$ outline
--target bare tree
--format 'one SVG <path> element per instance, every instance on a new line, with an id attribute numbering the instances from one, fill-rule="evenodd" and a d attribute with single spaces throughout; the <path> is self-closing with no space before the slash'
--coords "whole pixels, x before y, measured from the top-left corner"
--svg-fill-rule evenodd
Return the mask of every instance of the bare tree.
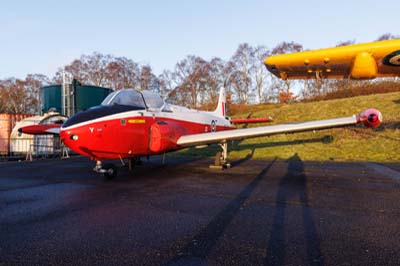
<path id="1" fill-rule="evenodd" d="M 40 108 L 41 97 L 40 92 L 41 87 L 45 86 L 50 84 L 50 81 L 48 77 L 42 74 L 29 74 L 25 79 L 25 86 L 26 94 L 25 96 L 27 103 L 26 103 L 28 108 L 26 111 L 30 113 L 38 113 L 41 111 Z"/>
<path id="2" fill-rule="evenodd" d="M 140 76 L 140 88 L 143 89 L 148 89 L 149 86 L 152 78 L 152 70 L 150 66 L 149 65 L 145 65 L 141 67 Z"/>
<path id="3" fill-rule="evenodd" d="M 394 35 L 390 33 L 386 33 L 384 34 L 383 34 L 376 39 L 376 41 L 390 40 L 395 39 L 399 39 L 400 37 L 399 35 Z"/>
<path id="4" fill-rule="evenodd" d="M 230 60 L 227 67 L 230 71 L 230 83 L 236 95 L 237 101 L 240 103 L 248 103 L 252 92 L 252 87 L 251 70 L 253 65 L 254 59 L 254 48 L 246 43 L 241 43 L 235 53 Z"/>
<path id="5" fill-rule="evenodd" d="M 151 90 L 151 91 L 159 93 L 160 91 L 160 81 L 159 81 L 157 76 L 154 74 L 150 65 L 145 65 L 141 67 L 140 76 L 140 88 L 142 89 Z"/>
<path id="6" fill-rule="evenodd" d="M 70 64 L 63 67 L 65 68 L 60 68 L 56 74 L 57 79 L 61 84 L 62 80 L 62 72 L 65 71 L 71 73 L 73 77 L 83 83 L 90 83 L 87 71 L 87 67 L 81 59 L 76 59 Z"/>
<path id="7" fill-rule="evenodd" d="M 345 41 L 341 41 L 336 44 L 336 47 L 346 46 L 355 44 L 357 42 L 354 40 L 349 40 Z"/>
<path id="8" fill-rule="evenodd" d="M 303 50 L 303 46 L 301 44 L 293 42 L 282 42 L 273 48 L 271 53 L 272 55 L 279 54 L 284 54 L 288 53 L 299 52 Z"/>
<path id="9" fill-rule="evenodd" d="M 140 74 L 139 65 L 131 60 L 124 57 L 117 57 L 112 60 L 108 65 L 106 71 L 107 85 L 112 88 L 116 90 L 127 88 L 136 88 L 140 86 Z"/>
<path id="10" fill-rule="evenodd" d="M 173 91 L 176 86 L 173 79 L 173 73 L 169 70 L 164 70 L 163 73 L 158 76 L 159 83 L 160 87 L 160 92 L 161 96 L 165 98 L 169 98 L 168 95 Z"/>
<path id="11" fill-rule="evenodd" d="M 258 99 L 256 100 L 260 103 L 266 101 L 266 95 L 265 95 L 267 87 L 267 71 L 264 65 L 264 61 L 267 56 L 269 56 L 270 52 L 265 46 L 257 46 L 254 50 L 254 55 L 255 59 L 252 66 L 251 71 L 254 80 L 255 88 L 257 95 Z"/>
<path id="12" fill-rule="evenodd" d="M 7 80 L 0 80 L 0 113 L 6 113 L 7 111 L 7 103 L 8 99 L 7 90 Z"/>
<path id="13" fill-rule="evenodd" d="M 173 92 L 170 96 L 174 96 L 173 100 L 178 103 L 184 103 L 189 106 L 194 108 L 198 107 L 200 103 L 204 102 L 204 90 L 206 90 L 207 79 L 209 74 L 210 64 L 206 61 L 200 57 L 190 55 L 176 64 L 172 77 L 174 81 L 177 86 L 175 88 Z"/>
<path id="14" fill-rule="evenodd" d="M 216 57 L 211 59 L 209 63 L 208 72 L 204 77 L 206 80 L 206 88 L 203 92 L 204 96 L 202 97 L 203 101 L 202 105 L 207 108 L 215 107 L 217 103 L 218 97 L 219 88 L 225 85 L 225 80 L 227 79 L 225 69 L 225 62 L 220 58 Z"/>
<path id="15" fill-rule="evenodd" d="M 283 95 L 293 95 L 291 91 L 290 91 L 294 82 L 295 81 L 287 80 L 281 80 L 273 76 L 272 77 L 271 82 L 269 87 L 268 100 L 276 102 L 279 101 L 280 97 L 279 95 L 283 92 L 286 93 Z M 299 52 L 303 50 L 303 46 L 301 44 L 293 42 L 284 42 L 280 43 L 275 47 L 273 48 L 271 53 L 272 55 L 279 54 L 283 54 L 295 52 Z"/>
<path id="16" fill-rule="evenodd" d="M 103 86 L 103 87 L 107 85 L 107 83 L 106 79 L 107 75 L 106 73 L 107 67 L 113 59 L 113 56 L 109 55 L 104 55 L 100 53 L 96 52 L 92 53 L 94 54 L 89 55 L 85 55 L 81 56 L 81 61 L 83 62 L 83 66 L 87 76 L 88 82 L 96 86 Z"/>
<path id="17" fill-rule="evenodd" d="M 1 98 L 4 105 L 2 107 L 2 111 L 8 113 L 27 113 L 27 105 L 28 99 L 25 88 L 25 81 L 23 80 L 12 78 L 10 78 L 2 81 L 1 90 Z"/>
<path id="18" fill-rule="evenodd" d="M 71 73 L 74 78 L 85 84 L 89 84 L 97 86 L 108 87 L 118 90 L 124 88 L 136 88 L 140 86 L 140 72 L 139 65 L 126 57 L 115 57 L 111 55 L 104 55 L 96 52 L 90 55 L 82 55 L 80 59 L 76 59 L 70 64 L 59 69 L 53 81 L 58 84 L 62 82 L 62 77 L 61 73 L 64 71 Z"/>
<path id="19" fill-rule="evenodd" d="M 13 78 L 9 78 L 4 80 L 0 80 L 0 112 L 13 113 L 38 113 L 40 106 L 40 97 L 39 92 L 41 87 L 45 85 L 49 84 L 49 79 L 45 75 L 39 74 L 29 74 L 24 80 Z"/>

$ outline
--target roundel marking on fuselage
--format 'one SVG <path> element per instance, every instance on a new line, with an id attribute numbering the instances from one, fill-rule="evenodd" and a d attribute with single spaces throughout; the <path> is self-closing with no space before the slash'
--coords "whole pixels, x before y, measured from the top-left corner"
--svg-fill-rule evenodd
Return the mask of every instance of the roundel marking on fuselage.
<path id="1" fill-rule="evenodd" d="M 212 120 L 211 123 L 211 132 L 216 132 L 216 120 Z"/>
<path id="2" fill-rule="evenodd" d="M 390 54 L 384 57 L 382 61 L 383 63 L 384 64 L 390 66 L 400 66 L 400 50 L 396 50 L 398 51 L 393 52 Z"/>

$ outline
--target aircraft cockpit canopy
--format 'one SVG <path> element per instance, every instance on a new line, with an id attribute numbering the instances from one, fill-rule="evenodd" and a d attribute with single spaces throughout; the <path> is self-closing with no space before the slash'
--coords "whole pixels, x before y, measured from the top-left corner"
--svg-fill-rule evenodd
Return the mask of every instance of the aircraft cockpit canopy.
<path id="1" fill-rule="evenodd" d="M 163 107 L 165 103 L 164 102 L 164 101 L 159 95 L 147 90 L 145 90 L 141 91 L 141 95 L 142 94 L 145 101 L 147 107 L 151 109 L 159 109 Z"/>
<path id="2" fill-rule="evenodd" d="M 146 107 L 150 109 L 161 109 L 164 105 L 164 100 L 160 96 L 156 94 L 146 90 L 142 91 L 139 91 L 131 89 L 126 89 L 122 90 L 116 91 L 107 96 L 103 101 L 101 105 L 117 105 L 132 106 L 138 108 L 146 109 Z"/>

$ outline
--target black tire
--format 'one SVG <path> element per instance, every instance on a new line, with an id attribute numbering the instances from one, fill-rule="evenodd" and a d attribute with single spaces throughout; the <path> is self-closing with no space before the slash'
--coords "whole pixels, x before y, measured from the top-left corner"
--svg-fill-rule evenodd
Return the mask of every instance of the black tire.
<path id="1" fill-rule="evenodd" d="M 215 166 L 221 166 L 223 163 L 222 156 L 222 152 L 217 152 L 215 156 Z"/>
<path id="2" fill-rule="evenodd" d="M 105 170 L 107 171 L 103 174 L 105 178 L 109 180 L 113 179 L 117 176 L 118 172 L 117 171 L 117 167 L 113 164 L 105 164 L 103 167 L 104 171 Z"/>

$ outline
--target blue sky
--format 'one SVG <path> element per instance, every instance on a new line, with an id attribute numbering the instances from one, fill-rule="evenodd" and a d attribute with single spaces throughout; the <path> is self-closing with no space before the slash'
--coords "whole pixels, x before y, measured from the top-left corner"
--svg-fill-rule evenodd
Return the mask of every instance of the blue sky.
<path id="1" fill-rule="evenodd" d="M 398 16 L 400 1 L 396 0 L 388 1 L 344 1 L 340 0 L 330 1 L 251 1 L 226 1 L 209 0 L 193 1 L 126 1 L 122 0 L 104 1 L 87 1 L 83 0 L 55 1 L 48 0 L 24 1 L 5 1 L 1 4 L 0 29 L 0 79 L 11 77 L 23 78 L 29 73 L 40 73 L 52 77 L 59 68 L 84 54 L 90 54 L 95 51 L 116 56 L 124 56 L 143 64 L 150 64 L 157 75 L 165 69 L 172 69 L 177 62 L 190 54 L 198 55 L 208 60 L 216 56 L 226 60 L 233 54 L 240 43 L 246 42 L 252 45 L 264 45 L 271 48 L 281 41 L 295 41 L 310 49 L 334 46 L 340 41 L 353 40 L 357 42 L 365 42 L 374 40 L 383 33 L 400 34 L 400 20 Z"/>

